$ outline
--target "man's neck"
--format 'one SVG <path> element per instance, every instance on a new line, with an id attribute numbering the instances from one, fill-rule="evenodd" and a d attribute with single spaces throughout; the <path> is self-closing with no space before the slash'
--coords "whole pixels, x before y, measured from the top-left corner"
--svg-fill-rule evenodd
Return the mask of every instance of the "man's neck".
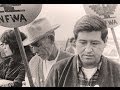
<path id="1" fill-rule="evenodd" d="M 97 67 L 87 69 L 83 67 L 82 66 L 82 71 L 83 71 L 88 80 L 89 81 L 95 73 L 97 71 Z"/>
<path id="2" fill-rule="evenodd" d="M 94 68 L 98 66 L 98 64 L 96 65 L 90 65 L 92 66 L 83 65 L 83 68 L 90 69 Z"/>
<path id="3" fill-rule="evenodd" d="M 57 46 L 56 48 L 55 44 L 52 52 L 48 59 L 48 61 L 55 60 L 56 56 L 57 58 L 58 51 Z"/>

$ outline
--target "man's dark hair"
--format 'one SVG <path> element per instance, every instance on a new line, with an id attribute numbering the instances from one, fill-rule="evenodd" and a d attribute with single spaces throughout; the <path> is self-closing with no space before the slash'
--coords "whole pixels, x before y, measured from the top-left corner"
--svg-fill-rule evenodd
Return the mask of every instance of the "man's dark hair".
<path id="1" fill-rule="evenodd" d="M 84 32 L 83 31 L 89 32 L 96 31 L 101 31 L 101 37 L 104 42 L 105 42 L 105 39 L 108 33 L 108 31 L 107 26 L 105 21 L 99 17 L 94 15 L 86 15 L 84 16 L 77 21 L 74 27 L 74 32 L 73 30 L 74 34 L 76 40 L 78 36 L 79 31 L 80 32 Z"/>

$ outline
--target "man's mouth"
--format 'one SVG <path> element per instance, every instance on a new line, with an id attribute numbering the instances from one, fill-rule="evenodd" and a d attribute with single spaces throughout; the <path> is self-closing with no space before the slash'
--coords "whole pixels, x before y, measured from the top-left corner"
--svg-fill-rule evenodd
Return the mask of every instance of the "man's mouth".
<path id="1" fill-rule="evenodd" d="M 85 55 L 82 57 L 87 58 L 93 58 L 95 56 L 93 55 Z"/>

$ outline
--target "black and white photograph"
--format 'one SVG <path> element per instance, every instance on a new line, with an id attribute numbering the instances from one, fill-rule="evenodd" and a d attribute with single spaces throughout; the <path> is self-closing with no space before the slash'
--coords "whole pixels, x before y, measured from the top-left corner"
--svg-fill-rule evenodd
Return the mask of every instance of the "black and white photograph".
<path id="1" fill-rule="evenodd" d="M 0 4 L 0 87 L 120 87 L 120 4 Z"/>

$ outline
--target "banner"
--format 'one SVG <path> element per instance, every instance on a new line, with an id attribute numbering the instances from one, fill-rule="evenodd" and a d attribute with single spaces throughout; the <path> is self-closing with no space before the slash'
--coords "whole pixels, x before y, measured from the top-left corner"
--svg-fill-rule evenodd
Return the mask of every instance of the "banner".
<path id="1" fill-rule="evenodd" d="M 38 16 L 41 11 L 42 7 L 42 4 L 0 4 L 0 25 L 4 26 L 5 27 L 11 27 L 9 28 L 19 27 L 27 24 L 31 22 Z"/>
<path id="2" fill-rule="evenodd" d="M 108 27 L 111 28 L 115 27 L 120 24 L 120 10 L 119 12 L 120 8 L 120 5 L 118 4 L 84 4 L 83 6 L 85 10 L 85 11 L 87 14 L 91 14 L 96 15 L 102 18 L 106 21 Z"/>

